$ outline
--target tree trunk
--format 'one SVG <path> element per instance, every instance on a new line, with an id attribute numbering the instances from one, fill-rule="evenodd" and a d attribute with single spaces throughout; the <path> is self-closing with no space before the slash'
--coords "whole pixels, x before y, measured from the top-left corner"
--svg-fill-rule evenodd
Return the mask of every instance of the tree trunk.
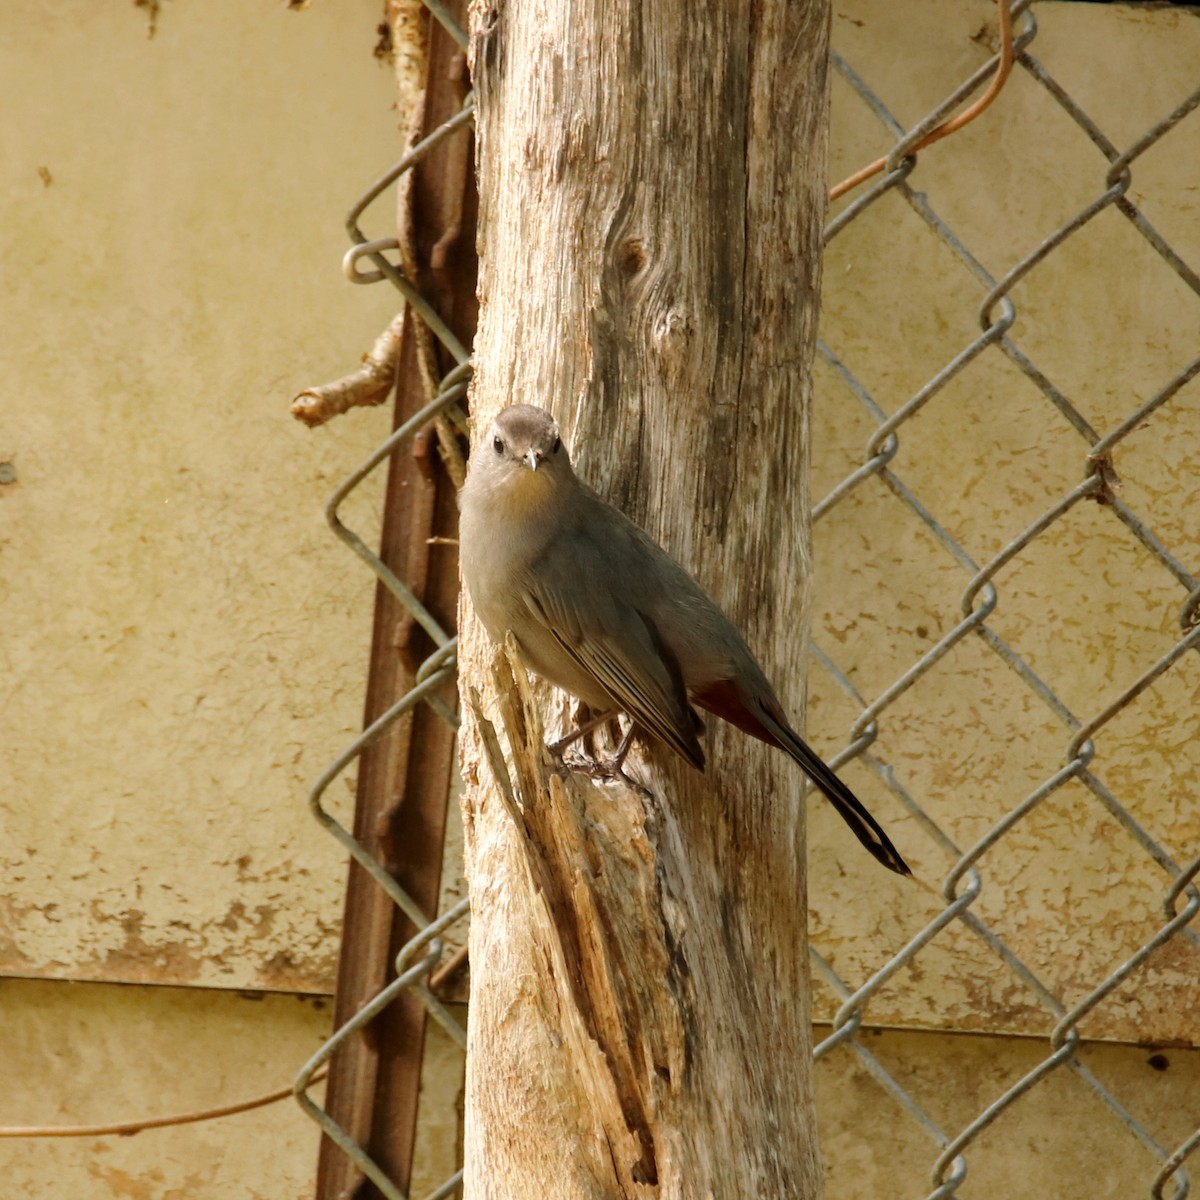
<path id="1" fill-rule="evenodd" d="M 826 155 L 828 6 L 825 0 L 736 0 L 714 5 L 647 5 L 638 0 L 482 0 L 472 10 L 480 188 L 481 307 L 472 406 L 476 436 L 505 403 L 535 402 L 556 412 L 580 475 L 662 541 L 732 614 L 767 669 L 797 725 L 803 712 L 808 572 L 807 407 L 817 312 Z M 544 1197 L 817 1197 L 821 1193 L 811 1076 L 802 778 L 788 758 L 712 720 L 705 777 L 655 746 L 634 752 L 647 792 L 562 774 L 542 751 L 543 720 L 562 729 L 568 705 L 496 652 L 469 611 L 463 612 L 465 822 L 472 911 L 465 1187 L 467 1199 Z M 508 772 L 487 732 L 495 723 L 507 740 L 515 797 L 496 785 Z"/>

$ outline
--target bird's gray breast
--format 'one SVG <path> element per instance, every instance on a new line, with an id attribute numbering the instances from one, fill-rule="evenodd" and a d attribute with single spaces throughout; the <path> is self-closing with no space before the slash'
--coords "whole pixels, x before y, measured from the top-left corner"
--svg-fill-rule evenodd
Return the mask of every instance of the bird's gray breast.
<path id="1" fill-rule="evenodd" d="M 561 639 L 570 640 L 579 636 L 578 624 L 567 619 L 546 621 L 544 608 L 531 601 L 550 579 L 568 581 L 566 600 L 578 599 L 576 591 L 593 572 L 585 563 L 568 515 L 560 510 L 553 521 L 531 523 L 490 520 L 469 503 L 463 509 L 460 527 L 460 562 L 464 582 L 479 617 L 493 640 L 500 644 L 511 631 L 527 666 L 545 679 L 594 707 L 603 708 L 613 704 L 610 696 L 564 647 Z"/>

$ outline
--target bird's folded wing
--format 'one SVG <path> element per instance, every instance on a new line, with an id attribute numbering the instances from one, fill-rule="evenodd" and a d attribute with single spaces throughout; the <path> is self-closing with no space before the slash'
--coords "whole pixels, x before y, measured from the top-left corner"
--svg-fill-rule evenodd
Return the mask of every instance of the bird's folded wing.
<path id="1" fill-rule="evenodd" d="M 695 766 L 703 768 L 704 758 L 696 733 L 696 725 L 677 664 L 670 657 L 649 620 L 636 609 L 621 602 L 606 589 L 601 578 L 560 578 L 553 565 L 542 561 L 537 572 L 528 579 L 522 595 L 531 614 L 546 627 L 577 664 L 596 679 L 635 723 L 674 749 Z"/>

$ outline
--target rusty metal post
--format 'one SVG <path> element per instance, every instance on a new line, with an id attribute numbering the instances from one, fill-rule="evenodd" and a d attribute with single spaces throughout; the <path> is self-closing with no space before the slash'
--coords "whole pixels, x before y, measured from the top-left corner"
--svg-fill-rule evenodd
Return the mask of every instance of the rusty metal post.
<path id="1" fill-rule="evenodd" d="M 419 705 L 361 755 L 354 834 L 430 917 L 436 910 L 449 791 L 455 766 L 454 731 L 427 705 Z M 325 1109 L 405 1191 L 412 1165 L 426 1014 L 420 999 L 406 992 L 332 1059 Z M 471 139 L 448 139 L 414 168 L 411 194 L 413 239 L 419 288 L 464 343 L 469 346 L 476 319 L 475 187 Z M 390 461 L 380 555 L 447 630 L 455 626 L 458 586 L 457 552 L 453 545 L 431 539 L 454 539 L 458 530 L 454 488 L 439 459 L 432 426 L 416 437 L 410 454 L 398 453 Z M 416 933 L 414 926 L 357 863 L 351 863 L 333 1024 L 339 1028 L 389 981 L 396 952 Z M 378 585 L 364 728 L 413 686 L 416 669 L 435 646 L 383 584 Z M 468 85 L 465 55 L 439 25 L 431 23 L 428 77 L 422 137 L 460 111 Z M 409 311 L 403 328 L 395 406 L 396 428 L 428 403 L 416 317 Z M 316 1193 L 318 1200 L 379 1195 L 335 1145 L 323 1138 Z M 456 704 L 455 684 L 448 680 L 438 694 L 449 708 Z"/>

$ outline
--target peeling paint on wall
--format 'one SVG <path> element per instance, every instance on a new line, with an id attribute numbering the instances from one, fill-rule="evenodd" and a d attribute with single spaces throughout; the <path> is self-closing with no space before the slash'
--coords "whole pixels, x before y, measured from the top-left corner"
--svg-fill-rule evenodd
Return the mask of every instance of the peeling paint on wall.
<path id="1" fill-rule="evenodd" d="M 4 197 L 7 397 L 0 423 L 0 460 L 20 469 L 0 490 L 0 603 L 5 690 L 0 745 L 7 783 L 0 809 L 0 973 L 319 992 L 332 989 L 345 869 L 342 855 L 307 814 L 308 787 L 359 729 L 375 590 L 323 524 L 324 497 L 385 435 L 387 411 L 358 412 L 315 435 L 289 418 L 288 400 L 300 386 L 347 370 L 394 314 L 395 300 L 381 289 L 350 288 L 340 276 L 345 199 L 399 153 L 391 73 L 372 56 L 379 4 L 342 0 L 301 13 L 223 3 L 172 3 L 149 41 L 137 19 L 81 2 L 6 10 L 0 52 L 10 186 Z M 378 523 L 379 490 L 366 486 L 348 515 L 369 539 Z M 329 800 L 344 814 L 351 807 L 353 778 L 340 782 Z"/>
<path id="2" fill-rule="evenodd" d="M 1168 877 L 1086 787 L 1073 782 L 1046 799 L 980 860 L 984 889 L 972 908 L 1070 1008 L 1161 928 Z M 1103 505 L 1083 501 L 997 574 L 998 606 L 988 621 L 1083 721 L 1099 713 L 1176 641 L 1185 592 Z M 1015 286 L 1016 342 L 1101 432 L 1112 428 L 1196 355 L 1196 298 L 1117 213 L 1105 211 Z M 1012 362 L 991 351 L 973 362 L 901 428 L 894 470 L 979 564 L 986 562 L 1086 476 L 1086 444 Z M 960 643 L 881 715 L 875 750 L 964 851 L 1064 763 L 1071 732 L 976 636 Z M 986 291 L 895 193 L 866 210 L 828 247 L 821 331 L 887 412 L 894 412 L 980 332 L 979 308 Z M 815 527 L 815 637 L 870 702 L 959 623 L 968 575 L 877 479 L 862 485 Z M 1107 159 L 1019 67 L 992 110 L 950 141 L 923 152 L 915 185 L 992 275 L 1000 276 L 1106 187 Z M 1200 23 L 1189 14 L 1137 7 L 1039 4 L 1035 54 L 1120 147 L 1131 143 L 1195 89 Z M 1190 860 L 1200 842 L 1200 738 L 1195 737 L 1200 678 L 1184 661 L 1099 732 L 1092 769 L 1178 862 Z M 835 44 L 905 124 L 916 120 L 993 52 L 963 35 L 994 18 L 994 4 L 937 1 L 916 7 L 861 0 L 835 15 Z M 940 901 L 864 862 L 825 805 L 810 806 L 812 938 L 856 987 L 942 909 Z M 882 1025 L 1045 1034 L 1048 1009 L 975 934 L 956 921 L 879 990 L 869 1016 Z M 1122 496 L 1182 561 L 1196 570 L 1200 387 L 1193 381 L 1119 446 L 1112 460 Z M 1174 940 L 1081 1023 L 1084 1037 L 1194 1044 L 1200 960 L 1191 945 Z M 1187 262 L 1200 262 L 1193 165 L 1200 160 L 1200 122 L 1193 116 L 1135 165 L 1131 195 Z M 873 427 L 826 363 L 815 371 L 813 494 L 819 499 L 861 462 Z M 950 864 L 870 770 L 851 763 L 844 775 L 890 832 L 919 878 L 938 891 Z M 835 73 L 831 177 L 841 178 L 883 146 L 879 124 Z M 811 673 L 810 733 L 821 750 L 841 750 L 858 711 L 817 666 Z M 818 984 L 815 1011 L 830 1018 L 841 1002 Z M 921 70 L 893 46 L 921 47 Z"/>

